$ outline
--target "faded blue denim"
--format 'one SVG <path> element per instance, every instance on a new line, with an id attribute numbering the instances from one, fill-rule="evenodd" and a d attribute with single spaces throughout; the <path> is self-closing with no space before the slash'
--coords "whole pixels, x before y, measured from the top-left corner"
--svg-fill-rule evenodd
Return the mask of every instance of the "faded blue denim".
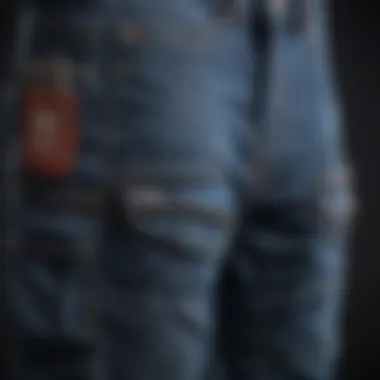
<path id="1" fill-rule="evenodd" d="M 17 377 L 30 379 L 73 378 L 86 375 L 107 379 L 194 379 L 202 377 L 209 358 L 209 337 L 213 323 L 212 308 L 219 268 L 225 256 L 235 223 L 237 202 L 234 183 L 239 165 L 235 142 L 246 126 L 251 87 L 249 77 L 252 66 L 245 21 L 223 20 L 215 3 L 208 7 L 195 1 L 167 0 L 160 2 L 133 0 L 84 8 L 56 7 L 36 13 L 35 34 L 31 39 L 31 59 L 35 62 L 52 54 L 70 59 L 76 63 L 77 85 L 83 108 L 82 152 L 75 173 L 62 182 L 51 183 L 22 174 L 22 183 L 9 160 L 11 209 L 10 231 L 21 244 L 12 248 L 14 255 L 9 287 L 13 310 L 20 328 L 20 347 L 31 346 L 26 354 L 20 349 Z M 71 354 L 78 345 L 96 351 L 96 368 L 91 375 L 91 363 L 75 363 L 72 358 L 44 363 L 41 359 L 56 350 L 53 340 Z M 103 195 L 104 210 L 88 200 Z M 22 189 L 21 198 L 16 196 L 15 188 Z M 37 346 L 44 348 L 38 357 Z"/>
<path id="2" fill-rule="evenodd" d="M 270 34 L 268 50 L 268 83 L 266 109 L 259 116 L 257 125 L 261 125 L 262 140 L 261 157 L 253 168 L 253 175 L 262 173 L 260 184 L 244 214 L 221 284 L 221 336 L 227 379 L 293 380 L 297 379 L 318 380 L 334 380 L 341 353 L 340 349 L 342 322 L 341 308 L 345 290 L 344 283 L 346 260 L 345 250 L 347 231 L 352 205 L 352 195 L 348 172 L 348 163 L 344 153 L 339 111 L 339 102 L 333 82 L 328 46 L 325 2 L 320 0 L 305 0 L 291 3 L 276 12 L 269 7 L 266 14 Z"/>
<path id="3" fill-rule="evenodd" d="M 339 284 L 342 270 L 341 233 L 332 201 L 346 195 L 346 187 L 329 186 L 325 179 L 343 166 L 330 79 L 318 62 L 326 62 L 314 43 L 320 39 L 290 32 L 280 20 L 271 19 L 275 37 L 272 44 L 268 107 L 263 121 L 249 120 L 255 88 L 252 75 L 258 61 L 248 32 L 247 5 L 240 1 L 235 14 L 219 12 L 218 2 L 187 0 L 127 0 L 80 8 L 53 7 L 38 16 L 31 51 L 32 60 L 57 53 L 76 62 L 77 86 L 83 105 L 82 151 L 75 173 L 62 184 L 47 184 L 39 179 L 24 178 L 22 200 L 12 192 L 10 231 L 27 243 L 12 249 L 18 252 L 10 279 L 11 302 L 20 327 L 22 343 L 30 339 L 46 342 L 56 338 L 69 346 L 91 347 L 88 355 L 96 360 L 71 361 L 30 366 L 30 353 L 21 356 L 17 378 L 28 380 L 90 378 L 113 380 L 202 380 L 212 357 L 214 327 L 218 319 L 214 308 L 221 274 L 228 264 L 228 278 L 235 276 L 243 289 L 238 293 L 226 280 L 227 291 L 222 293 L 222 338 L 226 352 L 225 371 L 231 379 L 290 380 L 296 379 L 327 380 L 333 356 L 336 309 L 341 293 Z M 103 208 L 88 201 L 99 194 L 103 199 Z M 8 177 L 13 188 L 20 188 L 19 176 Z M 236 246 L 229 254 L 237 229 Z"/>

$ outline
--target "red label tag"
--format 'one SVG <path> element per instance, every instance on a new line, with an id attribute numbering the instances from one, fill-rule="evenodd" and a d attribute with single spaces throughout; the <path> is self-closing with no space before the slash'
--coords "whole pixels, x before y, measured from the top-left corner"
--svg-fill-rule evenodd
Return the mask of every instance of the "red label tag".
<path id="1" fill-rule="evenodd" d="M 23 104 L 23 117 L 22 144 L 23 162 L 25 169 L 31 172 L 50 177 L 65 176 L 71 172 L 76 162 L 79 146 L 79 109 L 78 100 L 75 94 L 62 91 L 54 88 L 42 86 L 33 86 L 26 89 L 24 93 Z"/>

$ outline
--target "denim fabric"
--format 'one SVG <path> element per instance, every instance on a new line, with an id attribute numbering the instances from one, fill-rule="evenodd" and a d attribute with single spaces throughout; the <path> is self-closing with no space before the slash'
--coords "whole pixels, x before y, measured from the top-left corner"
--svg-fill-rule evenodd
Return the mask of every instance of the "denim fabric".
<path id="1" fill-rule="evenodd" d="M 340 295 L 340 275 L 343 268 L 341 213 L 336 207 L 348 188 L 334 176 L 344 165 L 340 145 L 339 126 L 335 124 L 335 102 L 320 36 L 320 1 L 308 0 L 313 7 L 307 31 L 299 31 L 277 13 L 269 16 L 273 33 L 267 107 L 262 120 L 249 125 L 249 111 L 255 90 L 252 75 L 258 57 L 250 44 L 246 17 L 248 1 L 237 1 L 235 12 L 218 6 L 223 1 L 167 0 L 87 2 L 83 7 L 53 6 L 38 13 L 30 55 L 31 64 L 52 55 L 68 59 L 76 74 L 76 87 L 82 103 L 81 153 L 74 173 L 61 182 L 43 180 L 15 171 L 17 160 L 8 160 L 9 229 L 13 268 L 9 281 L 13 311 L 22 333 L 19 340 L 42 346 L 40 358 L 50 351 L 63 352 L 49 345 L 54 339 L 72 353 L 63 361 L 53 361 L 50 366 L 31 358 L 33 349 L 23 355 L 17 379 L 72 379 L 79 378 L 159 380 L 201 380 L 210 359 L 216 318 L 214 304 L 221 272 L 227 262 L 226 280 L 223 290 L 222 335 L 226 352 L 226 372 L 233 380 L 258 378 L 262 380 L 295 379 L 328 380 L 335 344 L 334 329 Z M 80 361 L 69 360 L 78 345 L 90 349 Z M 228 254 L 237 226 L 240 230 L 232 253 Z M 239 220 L 242 202 L 245 215 Z"/>
<path id="2" fill-rule="evenodd" d="M 241 226 L 222 278 L 221 291 L 221 334 L 227 379 L 293 380 L 297 379 L 326 380 L 335 378 L 336 365 L 340 355 L 341 305 L 344 298 L 345 243 L 352 198 L 345 155 L 342 145 L 341 125 L 338 118 L 339 104 L 335 92 L 327 50 L 326 21 L 327 6 L 322 0 L 306 0 L 297 2 L 275 2 L 284 8 L 268 8 L 267 20 L 270 24 L 268 94 L 265 112 L 260 121 L 262 125 L 264 158 L 260 164 L 263 177 L 260 190 L 252 198 L 250 207 L 246 206 Z M 304 6 L 303 10 L 291 7 Z"/>
<path id="3" fill-rule="evenodd" d="M 13 310 L 21 332 L 21 347 L 33 347 L 21 357 L 17 377 L 32 379 L 98 377 L 102 379 L 194 379 L 202 377 L 209 357 L 209 337 L 213 324 L 212 307 L 218 271 L 225 256 L 235 222 L 237 202 L 234 184 L 240 175 L 236 168 L 241 166 L 236 149 L 237 141 L 247 127 L 246 115 L 251 92 L 250 77 L 252 62 L 244 19 L 236 22 L 234 14 L 224 14 L 217 3 L 209 5 L 187 0 L 167 0 L 159 2 L 131 0 L 83 7 L 52 7 L 37 13 L 28 63 L 23 65 L 25 69 L 44 60 L 65 58 L 75 70 L 77 91 L 82 104 L 81 151 L 77 166 L 70 176 L 59 181 L 45 180 L 17 171 L 9 158 L 11 213 L 9 229 L 18 244 L 10 248 L 13 255 L 9 287 Z M 63 362 L 45 355 L 60 351 L 51 344 L 54 340 L 71 352 L 77 344 L 95 350 L 96 368 L 67 359 Z M 37 352 L 49 363 L 31 358 Z M 17 197 L 15 189 L 22 190 Z"/>

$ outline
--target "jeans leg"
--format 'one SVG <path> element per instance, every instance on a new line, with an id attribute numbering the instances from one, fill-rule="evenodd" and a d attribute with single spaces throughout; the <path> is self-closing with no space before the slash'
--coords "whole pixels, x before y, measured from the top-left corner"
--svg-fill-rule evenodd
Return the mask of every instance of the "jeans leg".
<path id="1" fill-rule="evenodd" d="M 290 203 L 283 205 L 257 205 L 243 227 L 233 256 L 225 272 L 222 294 L 223 304 L 223 320 L 222 324 L 228 379 L 252 379 L 256 378 L 272 380 L 297 379 L 326 380 L 332 378 L 339 352 L 338 347 L 340 332 L 339 316 L 344 289 L 343 284 L 345 262 L 344 243 L 324 233 L 320 233 L 312 227 L 314 216 L 307 205 Z"/>
<path id="2" fill-rule="evenodd" d="M 91 229 L 90 241 L 104 251 L 104 293 L 99 292 L 99 302 L 104 308 L 104 324 L 98 327 L 101 337 L 94 376 L 115 380 L 120 379 L 191 380 L 201 378 L 208 357 L 209 337 L 212 327 L 212 303 L 217 273 L 229 241 L 234 223 L 236 203 L 232 179 L 237 160 L 234 141 L 235 128 L 246 121 L 242 111 L 248 98 L 248 69 L 244 26 L 237 23 L 222 23 L 199 2 L 184 0 L 167 0 L 160 4 L 149 1 L 131 0 L 123 2 L 108 2 L 99 8 L 87 3 L 88 8 L 52 7 L 44 16 L 43 21 L 61 19 L 60 23 L 44 27 L 44 37 L 35 42 L 38 54 L 48 55 L 57 52 L 72 61 L 80 83 L 86 82 L 80 94 L 86 130 L 81 147 L 85 150 L 78 167 L 85 167 L 85 174 L 79 170 L 78 176 L 102 181 L 104 162 L 96 154 L 110 149 L 115 160 L 109 171 L 112 175 L 105 236 L 96 234 L 97 228 Z M 33 272 L 45 272 L 46 266 L 39 263 L 31 268 L 23 264 L 27 276 L 44 284 L 25 290 L 25 278 L 21 281 L 23 297 L 19 297 L 33 313 L 25 313 L 22 320 L 33 333 L 54 338 L 58 333 L 72 333 L 72 315 L 62 300 L 75 309 L 78 305 L 77 291 L 82 282 L 80 273 L 74 283 L 65 279 L 58 283 L 56 273 L 39 276 Z M 49 376 L 74 378 L 69 364 L 64 362 L 65 371 L 42 364 L 33 374 L 36 378 Z M 49 309 L 42 320 L 39 300 L 48 297 L 52 304 L 42 304 Z M 65 321 L 69 314 L 69 326 L 62 322 L 62 315 L 57 315 L 57 303 Z M 52 278 L 57 289 L 43 285 Z M 43 219 L 41 225 L 50 227 L 49 219 Z M 62 223 L 72 231 L 74 224 Z M 83 375 L 83 371 L 76 368 L 72 371 Z M 108 144 L 102 145 L 103 136 Z"/>
<path id="3" fill-rule="evenodd" d="M 257 379 L 264 380 L 332 380 L 339 355 L 340 331 L 340 313 L 344 292 L 346 225 L 350 221 L 351 189 L 344 172 L 345 159 L 342 153 L 342 138 L 337 116 L 337 106 L 330 69 L 326 53 L 324 26 L 320 17 L 326 10 L 319 1 L 303 2 L 311 7 L 305 29 L 288 31 L 283 22 L 275 30 L 270 53 L 271 65 L 268 113 L 265 117 L 264 146 L 267 169 L 262 191 L 247 207 L 251 210 L 243 222 L 223 278 L 222 291 L 222 327 L 224 354 L 229 380 Z"/>
<path id="4" fill-rule="evenodd" d="M 248 99 L 246 81 L 248 70 L 245 64 L 245 32 L 239 25 L 221 26 L 196 2 L 180 0 L 162 2 L 154 11 L 150 2 L 132 1 L 136 19 L 143 22 L 141 42 L 130 48 L 116 40 L 112 67 L 116 70 L 118 64 L 128 64 L 130 74 L 114 83 L 110 90 L 114 97 L 114 122 L 119 123 L 123 130 L 121 160 L 110 215 L 104 262 L 106 273 L 106 313 L 104 337 L 99 353 L 101 368 L 110 380 L 132 379 L 147 380 L 193 380 L 202 378 L 209 358 L 209 341 L 213 326 L 213 302 L 218 272 L 230 239 L 235 215 L 236 201 L 230 174 L 238 158 L 233 141 L 234 126 L 245 122 L 240 106 Z M 145 34 L 145 28 L 156 30 L 156 35 Z M 206 46 L 199 46 L 210 38 Z"/>

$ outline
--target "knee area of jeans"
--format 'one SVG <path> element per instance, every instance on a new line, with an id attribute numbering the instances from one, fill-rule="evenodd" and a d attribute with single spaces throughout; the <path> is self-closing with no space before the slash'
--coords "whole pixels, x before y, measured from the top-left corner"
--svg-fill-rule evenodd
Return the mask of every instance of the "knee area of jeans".
<path id="1" fill-rule="evenodd" d="M 350 167 L 339 165 L 330 169 L 321 179 L 317 186 L 316 198 L 316 202 L 318 221 L 321 228 L 336 237 L 344 237 L 349 232 L 354 221 L 358 206 L 355 194 L 353 180 L 353 173 Z"/>
<path id="2" fill-rule="evenodd" d="M 178 247 L 185 246 L 195 251 L 220 252 L 228 243 L 235 224 L 236 202 L 233 192 L 228 183 L 222 180 L 207 178 L 186 178 L 186 173 L 173 177 L 164 173 L 144 180 L 127 180 L 121 192 L 126 220 L 128 224 L 138 231 L 146 235 L 170 242 Z M 210 173 L 210 178 L 214 174 Z"/>

